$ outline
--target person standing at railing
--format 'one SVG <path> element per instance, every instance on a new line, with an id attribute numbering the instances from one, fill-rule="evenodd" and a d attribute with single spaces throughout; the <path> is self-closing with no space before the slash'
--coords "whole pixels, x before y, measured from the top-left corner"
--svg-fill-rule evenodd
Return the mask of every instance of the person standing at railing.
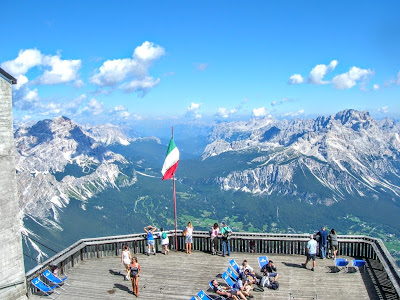
<path id="1" fill-rule="evenodd" d="M 121 254 L 121 264 L 126 267 L 125 268 L 127 273 L 124 279 L 125 280 L 129 280 L 130 278 L 130 266 L 132 258 L 132 256 L 127 245 L 123 245 L 123 250 Z"/>
<path id="2" fill-rule="evenodd" d="M 328 239 L 330 242 L 331 249 L 332 259 L 336 259 L 336 257 L 338 250 L 338 238 L 335 229 L 331 229 L 329 236 L 328 234 Z"/>
<path id="3" fill-rule="evenodd" d="M 211 229 L 211 243 L 212 255 L 217 255 L 218 247 L 218 237 L 220 230 L 218 224 L 219 223 L 214 223 L 214 225 Z"/>
<path id="4" fill-rule="evenodd" d="M 152 246 L 153 250 L 153 254 L 156 255 L 155 246 L 154 236 L 154 232 L 155 232 L 157 228 L 152 226 L 153 225 L 148 225 L 150 226 L 144 227 L 144 231 L 146 232 L 148 250 L 147 253 L 148 257 L 150 254 L 150 249 Z"/>
<path id="5" fill-rule="evenodd" d="M 231 236 L 232 231 L 230 227 L 228 226 L 227 225 L 225 221 L 224 221 L 222 222 L 221 223 L 222 227 L 221 229 L 222 239 L 223 249 L 223 253 L 222 255 L 224 258 L 225 254 L 226 249 L 227 251 L 227 255 L 230 256 L 230 245 L 229 241 Z"/>
<path id="6" fill-rule="evenodd" d="M 186 252 L 187 254 L 191 254 L 192 245 L 193 239 L 192 234 L 193 236 L 193 231 L 194 229 L 192 224 L 190 223 L 192 222 L 188 222 L 187 226 L 185 230 L 186 234 L 185 236 Z"/>
<path id="7" fill-rule="evenodd" d="M 158 234 L 159 238 L 160 238 L 163 251 L 164 256 L 165 255 L 169 253 L 168 244 L 169 246 L 169 239 L 167 233 L 168 232 L 165 232 L 163 228 L 160 228 L 160 232 Z"/>
<path id="8" fill-rule="evenodd" d="M 322 226 L 321 230 L 319 232 L 320 239 L 319 243 L 319 247 L 322 260 L 323 259 L 327 258 L 326 257 L 327 243 L 327 239 L 328 233 L 326 230 L 325 226 Z"/>

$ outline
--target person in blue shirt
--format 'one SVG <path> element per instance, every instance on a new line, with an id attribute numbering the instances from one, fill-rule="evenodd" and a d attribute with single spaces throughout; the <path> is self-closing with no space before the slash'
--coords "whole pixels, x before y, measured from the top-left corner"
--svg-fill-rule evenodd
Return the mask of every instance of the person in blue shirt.
<path id="1" fill-rule="evenodd" d="M 323 226 L 319 232 L 320 239 L 319 242 L 319 246 L 321 258 L 324 259 L 326 258 L 327 244 L 327 239 L 328 233 L 326 230 L 325 226 Z"/>
<path id="2" fill-rule="evenodd" d="M 144 231 L 146 232 L 147 242 L 148 249 L 147 254 L 148 257 L 150 254 L 150 250 L 152 246 L 153 251 L 153 255 L 156 255 L 154 240 L 154 235 L 153 235 L 156 229 L 156 227 L 154 227 L 151 225 L 144 227 Z"/>
<path id="3" fill-rule="evenodd" d="M 226 249 L 227 251 L 227 255 L 230 256 L 230 244 L 229 242 L 230 236 L 232 232 L 231 228 L 228 226 L 227 225 L 225 221 L 221 222 L 221 231 L 222 237 L 223 251 L 222 255 L 224 258 L 225 254 Z"/>
<path id="4" fill-rule="evenodd" d="M 307 268 L 307 265 L 310 260 L 313 260 L 312 265 L 312 269 L 310 270 L 314 271 L 316 269 L 314 269 L 316 265 L 315 259 L 317 250 L 317 246 L 318 244 L 314 239 L 314 237 L 311 233 L 310 238 L 310 239 L 307 244 L 306 251 L 306 260 L 304 264 L 301 265 L 305 268 Z"/>

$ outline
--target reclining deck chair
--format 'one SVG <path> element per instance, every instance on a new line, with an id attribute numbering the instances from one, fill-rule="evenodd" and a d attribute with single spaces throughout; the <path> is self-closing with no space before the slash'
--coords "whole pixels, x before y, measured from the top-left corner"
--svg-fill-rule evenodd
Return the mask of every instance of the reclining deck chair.
<path id="1" fill-rule="evenodd" d="M 65 284 L 68 286 L 70 286 L 71 285 L 64 281 L 69 277 L 67 276 L 61 279 L 53 274 L 48 270 L 46 270 L 42 275 L 50 282 L 53 284 L 58 285 L 61 289 L 66 290 L 60 285 Z"/>
<path id="2" fill-rule="evenodd" d="M 267 256 L 261 256 L 259 257 L 258 258 L 258 262 L 260 267 L 260 271 L 264 265 L 268 264 L 269 261 Z"/>
<path id="3" fill-rule="evenodd" d="M 225 272 L 222 275 L 222 277 L 227 285 L 231 288 L 234 288 L 235 286 L 235 284 L 231 278 L 228 274 L 229 273 Z"/>
<path id="4" fill-rule="evenodd" d="M 226 300 L 226 298 L 222 296 L 218 295 L 219 296 L 215 296 L 212 298 L 208 295 L 202 290 L 197 294 L 197 298 L 198 297 L 202 300 Z M 213 288 L 212 284 L 210 281 L 209 285 Z"/>
<path id="5" fill-rule="evenodd" d="M 233 270 L 239 275 L 240 271 L 239 269 L 240 269 L 238 264 L 236 263 L 234 259 L 233 258 L 230 262 L 229 260 L 229 263 Z"/>
<path id="6" fill-rule="evenodd" d="M 227 269 L 227 272 L 225 273 L 229 274 L 232 279 L 236 282 L 239 278 L 239 277 L 229 266 Z"/>
<path id="7" fill-rule="evenodd" d="M 335 261 L 335 266 L 339 271 L 343 269 L 345 269 L 347 273 L 348 262 L 349 263 L 347 260 L 348 259 L 342 258 L 336 258 Z M 340 268 L 341 267 L 343 268 Z"/>
<path id="8" fill-rule="evenodd" d="M 54 289 L 59 286 L 57 285 L 55 285 L 51 287 L 48 286 L 37 277 L 30 282 L 35 286 L 35 287 L 46 295 L 53 299 L 55 299 L 61 294 Z M 55 298 L 49 293 L 54 292 L 58 294 Z"/>

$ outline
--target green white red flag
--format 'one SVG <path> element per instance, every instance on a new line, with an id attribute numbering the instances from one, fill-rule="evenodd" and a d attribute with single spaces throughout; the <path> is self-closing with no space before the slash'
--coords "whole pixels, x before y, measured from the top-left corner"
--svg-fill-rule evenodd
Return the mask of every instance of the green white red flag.
<path id="1" fill-rule="evenodd" d="M 171 138 L 168 148 L 166 156 L 162 169 L 161 174 L 162 172 L 163 176 L 162 180 L 171 179 L 173 176 L 177 168 L 179 161 L 179 151 L 175 144 L 173 140 L 173 138 Z"/>

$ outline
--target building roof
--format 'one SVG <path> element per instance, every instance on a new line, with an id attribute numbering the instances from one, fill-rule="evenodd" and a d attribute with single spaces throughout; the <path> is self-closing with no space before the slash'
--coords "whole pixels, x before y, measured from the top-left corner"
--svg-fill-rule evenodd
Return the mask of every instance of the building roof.
<path id="1" fill-rule="evenodd" d="M 12 84 L 17 84 L 17 79 L 16 79 L 8 73 L 1 68 L 0 69 L 0 75 L 6 79 Z"/>

